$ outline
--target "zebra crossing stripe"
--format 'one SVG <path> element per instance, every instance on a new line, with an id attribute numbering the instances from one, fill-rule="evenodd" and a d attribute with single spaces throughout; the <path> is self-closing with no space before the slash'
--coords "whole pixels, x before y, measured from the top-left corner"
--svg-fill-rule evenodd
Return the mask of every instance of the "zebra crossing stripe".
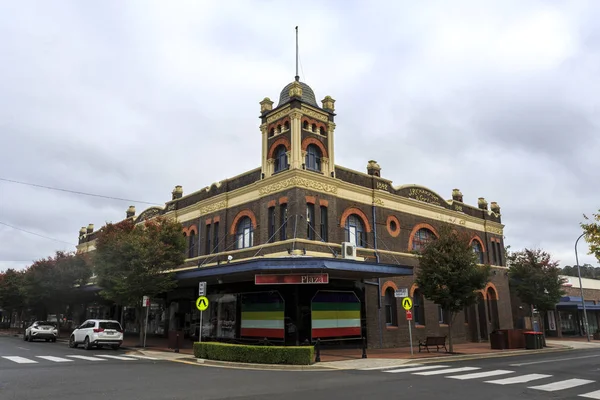
<path id="1" fill-rule="evenodd" d="M 600 390 L 598 390 L 596 391 L 584 394 L 579 395 L 579 397 L 582 397 L 594 399 L 600 399 Z"/>
<path id="2" fill-rule="evenodd" d="M 514 373 L 514 371 L 502 370 L 493 370 L 491 371 L 481 372 L 462 375 L 449 376 L 448 378 L 463 380 L 481 378 L 491 376 L 501 375 L 505 374 Z"/>
<path id="3" fill-rule="evenodd" d="M 66 357 L 74 358 L 79 359 L 90 361 L 106 361 L 106 359 L 95 357 L 88 356 L 74 355 L 67 355 Z"/>
<path id="4" fill-rule="evenodd" d="M 133 358 L 120 356 L 110 355 L 98 355 L 99 357 L 103 357 L 112 359 L 123 360 L 135 361 L 137 359 Z"/>
<path id="5" fill-rule="evenodd" d="M 37 361 L 29 359 L 23 357 L 15 356 L 2 356 L 2 358 L 12 361 L 16 363 L 22 364 L 26 364 L 37 363 Z"/>
<path id="6" fill-rule="evenodd" d="M 38 358 L 44 359 L 49 361 L 58 362 L 72 362 L 73 360 L 68 359 L 59 357 L 49 356 L 35 356 Z"/>
<path id="7" fill-rule="evenodd" d="M 539 379 L 547 378 L 553 375 L 539 374 L 528 374 L 526 375 L 519 376 L 508 378 L 499 379 L 497 380 L 485 381 L 485 383 L 488 383 L 504 385 L 519 383 L 524 383 Z"/>
<path id="8" fill-rule="evenodd" d="M 426 370 L 440 368 L 448 368 L 448 366 L 446 365 L 427 365 L 429 366 L 424 366 L 409 368 L 403 368 L 391 370 L 384 371 L 382 372 L 391 373 L 410 372 Z"/>
<path id="9" fill-rule="evenodd" d="M 593 380 L 579 379 L 569 379 L 548 384 L 544 385 L 529 387 L 529 389 L 533 389 L 545 391 L 555 391 L 567 389 L 595 382 Z"/>
<path id="10" fill-rule="evenodd" d="M 153 360 L 159 360 L 159 358 L 149 357 L 150 356 L 133 355 L 127 355 L 128 357 L 132 357 L 140 359 Z"/>
<path id="11" fill-rule="evenodd" d="M 403 365 L 392 365 L 382 366 L 363 368 L 358 369 L 364 371 L 378 370 L 391 369 L 395 368 L 399 368 L 414 367 L 424 365 L 422 364 L 407 364 Z M 138 356 L 133 356 L 136 357 Z"/>
<path id="12" fill-rule="evenodd" d="M 421 372 L 415 372 L 414 375 L 423 375 L 425 376 L 443 374 L 461 372 L 471 371 L 481 369 L 478 367 L 458 367 L 460 368 L 455 368 L 438 370 Z"/>

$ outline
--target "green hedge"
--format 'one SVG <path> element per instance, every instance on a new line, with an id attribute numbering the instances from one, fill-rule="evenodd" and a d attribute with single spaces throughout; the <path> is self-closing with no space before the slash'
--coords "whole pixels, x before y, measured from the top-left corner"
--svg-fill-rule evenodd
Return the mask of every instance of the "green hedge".
<path id="1" fill-rule="evenodd" d="M 213 342 L 194 342 L 194 356 L 203 359 L 224 361 L 267 364 L 278 364 L 309 365 L 313 363 L 314 357 L 314 346 L 271 346 L 243 345 Z"/>

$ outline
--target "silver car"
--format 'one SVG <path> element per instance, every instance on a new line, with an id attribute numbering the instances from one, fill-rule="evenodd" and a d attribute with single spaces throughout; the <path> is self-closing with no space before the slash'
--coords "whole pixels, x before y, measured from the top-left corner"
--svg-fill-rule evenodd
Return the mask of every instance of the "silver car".
<path id="1" fill-rule="evenodd" d="M 26 328 L 23 339 L 26 341 L 32 342 L 35 339 L 44 339 L 48 341 L 56 342 L 56 339 L 58 335 L 58 331 L 55 323 L 47 321 L 36 321 L 27 328 Z"/>

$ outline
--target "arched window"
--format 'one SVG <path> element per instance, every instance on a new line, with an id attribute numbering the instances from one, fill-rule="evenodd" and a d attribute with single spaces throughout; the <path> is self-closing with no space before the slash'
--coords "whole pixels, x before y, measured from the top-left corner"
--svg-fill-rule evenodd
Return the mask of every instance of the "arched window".
<path id="1" fill-rule="evenodd" d="M 385 292 L 385 311 L 386 325 L 391 326 L 398 326 L 397 319 L 397 314 L 396 299 L 394 293 L 394 288 L 388 287 Z"/>
<path id="2" fill-rule="evenodd" d="M 195 239 L 195 232 L 196 231 L 192 230 L 189 235 L 189 241 L 188 254 L 188 258 L 193 258 L 195 253 L 196 244 Z"/>
<path id="3" fill-rule="evenodd" d="M 316 132 L 317 130 L 317 126 L 316 124 L 312 124 L 311 128 L 312 132 Z"/>
<path id="4" fill-rule="evenodd" d="M 419 288 L 414 290 L 413 297 L 413 316 L 415 325 L 425 325 L 424 298 Z"/>
<path id="5" fill-rule="evenodd" d="M 321 135 L 325 135 L 326 133 L 324 128 L 322 127 L 319 128 L 319 132 Z"/>
<path id="6" fill-rule="evenodd" d="M 346 232 L 346 241 L 356 245 L 358 247 L 366 247 L 366 234 L 363 222 L 359 216 L 355 214 L 351 214 L 347 219 L 345 228 Z"/>
<path id="7" fill-rule="evenodd" d="M 303 128 L 304 130 L 308 130 L 309 125 L 307 121 L 304 121 L 303 124 Z"/>
<path id="8" fill-rule="evenodd" d="M 288 167 L 287 151 L 284 145 L 279 145 L 275 151 L 274 168 L 274 172 L 279 172 L 287 169 Z"/>
<path id="9" fill-rule="evenodd" d="M 472 242 L 472 246 L 473 250 L 477 256 L 478 262 L 478 263 L 483 264 L 484 262 L 484 257 L 481 245 L 479 241 L 477 240 L 473 240 Z"/>
<path id="10" fill-rule="evenodd" d="M 251 219 L 246 216 L 239 220 L 236 231 L 236 249 L 248 248 L 253 246 L 253 228 Z"/>
<path id="11" fill-rule="evenodd" d="M 269 132 L 269 137 L 273 137 L 275 134 L 275 129 L 273 128 L 271 128 Z"/>
<path id="12" fill-rule="evenodd" d="M 285 131 L 289 130 L 290 124 L 288 121 L 285 121 L 284 124 L 284 129 Z"/>
<path id="13" fill-rule="evenodd" d="M 428 243 L 435 239 L 434 233 L 430 230 L 426 228 L 422 228 L 415 232 L 412 243 L 412 250 L 417 251 L 422 251 Z"/>
<path id="14" fill-rule="evenodd" d="M 316 145 L 312 144 L 307 147 L 307 152 L 305 162 L 306 168 L 310 170 L 317 171 L 321 171 L 321 160 L 322 154 L 320 149 Z"/>

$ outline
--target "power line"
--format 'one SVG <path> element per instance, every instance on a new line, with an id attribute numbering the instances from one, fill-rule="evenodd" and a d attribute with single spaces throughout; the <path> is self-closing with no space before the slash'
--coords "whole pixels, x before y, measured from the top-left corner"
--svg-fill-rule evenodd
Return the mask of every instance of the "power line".
<path id="1" fill-rule="evenodd" d="M 103 198 L 122 201 L 126 201 L 132 203 L 136 203 L 152 205 L 161 205 L 161 203 L 156 203 L 137 200 L 128 199 L 110 196 L 95 194 L 84 192 L 48 186 L 30 183 L 14 180 L 3 178 L 0 177 L 0 181 L 2 181 L 24 185 L 30 186 L 52 190 L 66 192 L 81 195 Z"/>
<path id="2" fill-rule="evenodd" d="M 4 222 L 0 221 L 0 225 L 3 225 L 19 231 L 20 231 L 33 235 L 44 238 L 50 240 L 67 244 L 74 246 L 78 245 L 68 242 L 58 239 L 46 236 L 33 232 L 20 228 L 14 226 Z"/>

